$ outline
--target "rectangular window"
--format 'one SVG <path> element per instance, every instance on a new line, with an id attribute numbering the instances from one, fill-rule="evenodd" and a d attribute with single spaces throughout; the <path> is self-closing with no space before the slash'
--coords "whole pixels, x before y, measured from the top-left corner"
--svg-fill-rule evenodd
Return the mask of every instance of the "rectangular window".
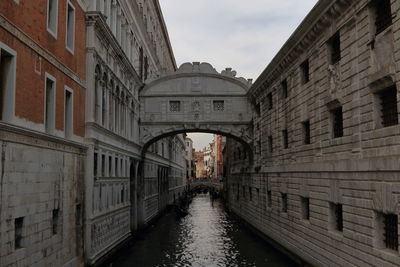
<path id="1" fill-rule="evenodd" d="M 267 99 L 267 104 L 268 110 L 272 110 L 273 108 L 273 103 L 272 92 L 270 92 L 269 94 L 268 92 Z"/>
<path id="2" fill-rule="evenodd" d="M 375 24 L 376 34 L 378 34 L 382 32 L 389 27 L 392 23 L 392 15 L 391 4 L 391 0 L 375 0 L 372 2 L 375 19 Z"/>
<path id="3" fill-rule="evenodd" d="M 15 238 L 15 249 L 18 249 L 23 247 L 23 233 L 24 217 L 18 217 L 20 218 L 15 218 L 14 223 L 14 228 L 15 234 L 14 232 Z"/>
<path id="4" fill-rule="evenodd" d="M 288 149 L 289 145 L 288 136 L 288 130 L 286 129 L 282 131 L 282 135 L 283 147 L 284 149 Z"/>
<path id="5" fill-rule="evenodd" d="M 310 207 L 309 198 L 303 197 L 301 197 L 301 201 L 302 215 L 302 219 L 305 220 L 309 220 L 310 216 Z"/>
<path id="6" fill-rule="evenodd" d="M 287 98 L 288 96 L 288 88 L 287 79 L 286 79 L 282 81 L 281 84 L 282 92 L 282 96 L 283 98 Z"/>
<path id="7" fill-rule="evenodd" d="M 70 139 L 73 133 L 73 105 L 72 92 L 67 89 L 65 91 L 65 100 L 64 113 L 65 119 L 64 117 L 65 129 L 65 137 Z"/>
<path id="8" fill-rule="evenodd" d="M 287 194 L 285 193 L 281 193 L 281 210 L 283 213 L 287 213 L 287 206 L 288 208 L 287 201 L 288 201 L 287 198 Z"/>
<path id="9" fill-rule="evenodd" d="M 343 211 L 342 204 L 334 203 L 331 202 L 329 203 L 330 207 L 330 221 L 331 229 L 342 232 L 343 230 Z"/>
<path id="10" fill-rule="evenodd" d="M 271 208 L 272 208 L 272 191 L 270 190 L 268 190 L 267 193 L 268 207 Z"/>
<path id="11" fill-rule="evenodd" d="M 55 125 L 55 97 L 56 83 L 54 78 L 49 75 L 47 75 L 46 79 L 45 100 L 45 129 L 47 133 L 53 133 Z"/>
<path id="12" fill-rule="evenodd" d="M 104 178 L 105 174 L 105 159 L 106 161 L 105 156 L 103 153 L 101 156 L 101 174 Z"/>
<path id="13" fill-rule="evenodd" d="M 109 167 L 108 165 L 109 169 L 108 167 L 109 171 L 109 175 L 111 178 L 112 174 L 112 156 L 109 156 L 109 162 L 108 160 Z"/>
<path id="14" fill-rule="evenodd" d="M 214 100 L 213 103 L 213 110 L 216 111 L 224 111 L 224 101 L 222 100 Z"/>
<path id="15" fill-rule="evenodd" d="M 309 120 L 302 122 L 303 134 L 303 144 L 310 144 L 311 142 L 310 126 L 310 122 Z"/>
<path id="16" fill-rule="evenodd" d="M 72 52 L 74 51 L 75 31 L 75 9 L 69 1 L 67 5 L 66 26 L 66 46 L 68 50 Z"/>
<path id="17" fill-rule="evenodd" d="M 342 107 L 338 107 L 340 108 L 333 109 L 331 112 L 332 118 L 333 136 L 335 138 L 343 137 L 343 116 Z"/>
<path id="18" fill-rule="evenodd" d="M 93 160 L 93 174 L 96 178 L 97 175 L 98 161 L 98 155 L 95 151 L 94 153 Z"/>
<path id="19" fill-rule="evenodd" d="M 170 108 L 170 112 L 180 112 L 181 110 L 181 102 L 179 101 L 170 101 L 169 104 Z"/>
<path id="20" fill-rule="evenodd" d="M 300 66 L 302 82 L 302 84 L 305 84 L 309 82 L 310 78 L 309 73 L 310 75 L 309 68 L 309 61 L 307 60 L 305 60 Z"/>
<path id="21" fill-rule="evenodd" d="M 268 136 L 268 140 L 269 152 L 272 153 L 273 153 L 273 137 L 272 136 Z"/>
<path id="22" fill-rule="evenodd" d="M 390 87 L 389 87 L 378 93 L 379 101 L 380 101 L 381 123 L 384 128 L 385 127 L 396 125 L 398 124 L 398 120 L 397 99 L 397 89 L 395 85 Z"/>
<path id="23" fill-rule="evenodd" d="M 47 13 L 47 28 L 48 32 L 52 34 L 56 39 L 57 37 L 57 30 L 58 6 L 58 0 L 48 0 Z"/>
<path id="24" fill-rule="evenodd" d="M 119 170 L 118 167 L 119 169 L 118 162 L 118 158 L 115 158 L 115 176 L 119 176 Z"/>
<path id="25" fill-rule="evenodd" d="M 53 209 L 52 216 L 52 229 L 53 235 L 57 234 L 58 230 L 59 220 L 59 209 Z"/>
<path id="26" fill-rule="evenodd" d="M 252 200 L 252 189 L 249 185 L 249 196 L 251 202 Z"/>
<path id="27" fill-rule="evenodd" d="M 15 60 L 14 56 L 8 53 L 4 50 L 0 48 L 0 120 L 4 120 L 8 109 L 8 113 L 10 113 L 13 101 L 11 99 L 12 94 L 15 90 L 13 77 L 15 73 Z"/>
<path id="28" fill-rule="evenodd" d="M 384 213 L 378 212 L 376 217 L 377 221 L 376 228 L 377 226 L 376 232 L 377 236 L 376 237 L 379 243 L 380 247 L 393 250 L 398 251 L 398 214 Z"/>
<path id="29" fill-rule="evenodd" d="M 335 34 L 329 39 L 328 44 L 329 53 L 330 57 L 329 58 L 330 64 L 334 65 L 335 64 L 339 62 L 341 58 L 341 52 L 340 33 L 338 32 Z"/>

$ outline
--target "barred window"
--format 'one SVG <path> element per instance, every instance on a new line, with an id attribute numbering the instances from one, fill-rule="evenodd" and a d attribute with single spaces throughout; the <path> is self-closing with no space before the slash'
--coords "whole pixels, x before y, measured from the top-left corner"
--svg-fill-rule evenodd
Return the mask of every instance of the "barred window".
<path id="1" fill-rule="evenodd" d="M 332 117 L 333 135 L 334 138 L 342 137 L 343 135 L 343 117 L 342 106 L 331 111 Z"/>
<path id="2" fill-rule="evenodd" d="M 309 198 L 303 197 L 301 197 L 301 201 L 302 215 L 302 219 L 305 220 L 309 220 L 310 216 L 310 207 Z"/>
<path id="3" fill-rule="evenodd" d="M 375 18 L 375 22 L 376 34 L 378 34 L 382 32 L 392 24 L 391 0 L 374 0 L 373 3 L 373 7 Z"/>
<path id="4" fill-rule="evenodd" d="M 303 130 L 303 139 L 304 137 L 303 142 L 305 144 L 310 144 L 311 142 L 310 124 L 310 121 L 309 120 L 302 122 Z"/>
<path id="5" fill-rule="evenodd" d="M 338 231 L 342 232 L 343 230 L 343 211 L 342 204 L 334 203 L 331 202 L 330 205 L 331 226 L 332 229 Z"/>
<path id="6" fill-rule="evenodd" d="M 281 201 L 282 203 L 281 210 L 284 214 L 285 213 L 287 212 L 287 194 L 285 193 L 281 193 Z"/>
<path id="7" fill-rule="evenodd" d="M 302 84 L 304 84 L 308 83 L 310 79 L 309 66 L 309 61 L 308 59 L 304 61 L 300 66 L 302 78 Z"/>
<path id="8" fill-rule="evenodd" d="M 268 140 L 269 152 L 272 153 L 273 153 L 273 137 L 272 136 L 268 136 Z"/>
<path id="9" fill-rule="evenodd" d="M 224 111 L 224 101 L 222 100 L 214 100 L 213 103 L 213 110 L 216 111 Z"/>
<path id="10" fill-rule="evenodd" d="M 384 214 L 384 239 L 386 248 L 398 251 L 398 216 L 394 214 Z"/>
<path id="11" fill-rule="evenodd" d="M 286 129 L 282 131 L 283 145 L 284 149 L 287 149 L 289 147 L 288 136 L 288 130 Z"/>
<path id="12" fill-rule="evenodd" d="M 398 120 L 397 99 L 397 90 L 395 85 L 394 85 L 378 93 L 380 102 L 381 112 L 381 118 L 382 126 L 385 127 L 396 125 L 398 124 Z"/>
<path id="13" fill-rule="evenodd" d="M 170 101 L 169 104 L 170 108 L 170 112 L 180 112 L 181 110 L 181 102 L 179 101 Z"/>
<path id="14" fill-rule="evenodd" d="M 330 64 L 335 64 L 339 62 L 341 58 L 341 52 L 340 33 L 338 32 L 332 36 L 328 42 L 330 55 Z"/>

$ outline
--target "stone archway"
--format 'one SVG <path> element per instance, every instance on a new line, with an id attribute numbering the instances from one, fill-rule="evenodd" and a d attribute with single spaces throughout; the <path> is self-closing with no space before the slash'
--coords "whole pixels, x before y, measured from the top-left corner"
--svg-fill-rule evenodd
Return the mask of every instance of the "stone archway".
<path id="1" fill-rule="evenodd" d="M 252 116 L 255 109 L 248 96 L 248 90 L 251 85 L 251 80 L 235 77 L 237 72 L 227 69 L 218 73 L 209 63 L 184 63 L 176 72 L 163 75 L 156 79 L 148 81 L 147 85 L 140 91 L 141 110 L 140 139 L 143 143 L 143 155 L 150 144 L 164 137 L 176 134 L 190 132 L 198 132 L 215 133 L 234 138 L 244 144 L 251 152 L 252 144 Z"/>

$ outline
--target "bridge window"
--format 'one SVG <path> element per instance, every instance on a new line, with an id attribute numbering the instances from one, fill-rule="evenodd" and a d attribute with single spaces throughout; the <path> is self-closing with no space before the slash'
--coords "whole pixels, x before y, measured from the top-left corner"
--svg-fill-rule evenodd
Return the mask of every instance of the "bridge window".
<path id="1" fill-rule="evenodd" d="M 287 206 L 288 208 L 287 202 L 288 202 L 287 198 L 287 194 L 285 193 L 281 193 L 281 209 L 282 213 L 287 213 Z"/>
<path id="2" fill-rule="evenodd" d="M 309 82 L 310 80 L 309 64 L 309 60 L 307 59 L 300 65 L 301 75 L 301 80 L 302 84 L 305 84 Z"/>
<path id="3" fill-rule="evenodd" d="M 373 11 L 375 18 L 375 29 L 376 34 L 378 34 L 382 32 L 389 27 L 392 23 L 392 21 L 391 0 L 374 0 L 372 4 Z"/>
<path id="4" fill-rule="evenodd" d="M 335 64 L 339 62 L 341 58 L 341 52 L 340 33 L 338 32 L 335 34 L 329 39 L 328 44 L 328 48 L 330 56 L 329 60 L 330 64 L 334 65 Z"/>
<path id="5" fill-rule="evenodd" d="M 179 101 L 171 101 L 170 100 L 169 105 L 170 112 L 180 112 L 181 110 L 181 102 Z"/>
<path id="6" fill-rule="evenodd" d="M 224 111 L 224 101 L 222 100 L 214 100 L 213 103 L 213 110 L 216 111 Z"/>
<path id="7" fill-rule="evenodd" d="M 331 229 L 342 232 L 343 230 L 343 211 L 342 204 L 334 203 L 330 202 L 332 203 L 329 203 L 330 207 L 330 221 Z"/>
<path id="8" fill-rule="evenodd" d="M 303 197 L 301 197 L 301 201 L 302 215 L 302 219 L 305 220 L 309 220 L 310 216 L 310 207 L 309 198 Z"/>

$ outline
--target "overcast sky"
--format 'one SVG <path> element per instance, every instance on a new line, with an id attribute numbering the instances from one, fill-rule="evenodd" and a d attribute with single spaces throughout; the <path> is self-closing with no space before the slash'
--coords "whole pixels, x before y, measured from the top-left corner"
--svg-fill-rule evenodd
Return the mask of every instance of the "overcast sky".
<path id="1" fill-rule="evenodd" d="M 285 0 L 281 1 L 269 0 L 160 0 L 162 9 L 167 26 L 173 49 L 178 66 L 185 62 L 191 62 L 195 61 L 211 63 L 219 72 L 227 67 L 233 68 L 241 77 L 256 79 L 311 9 L 316 4 L 317 0 Z M 189 134 L 195 143 L 196 150 L 201 149 L 213 138 L 209 135 Z"/>

